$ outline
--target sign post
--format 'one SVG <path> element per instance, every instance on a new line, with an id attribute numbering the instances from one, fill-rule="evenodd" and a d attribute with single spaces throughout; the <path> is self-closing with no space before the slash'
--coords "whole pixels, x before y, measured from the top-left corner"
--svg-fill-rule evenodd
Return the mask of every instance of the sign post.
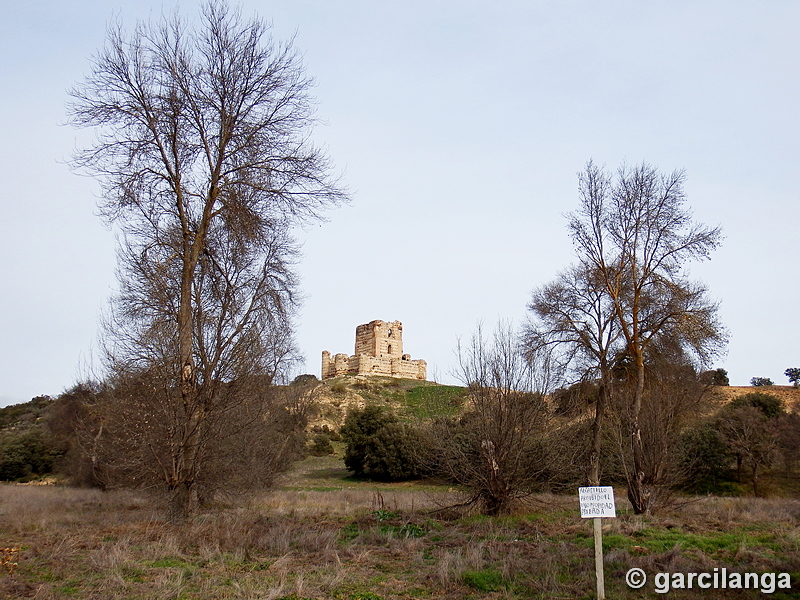
<path id="1" fill-rule="evenodd" d="M 595 554 L 595 562 L 597 585 L 597 600 L 605 600 L 601 518 L 606 517 L 616 518 L 614 495 L 612 486 L 599 486 L 595 487 L 579 487 L 579 498 L 581 514 L 581 518 L 593 518 Z"/>

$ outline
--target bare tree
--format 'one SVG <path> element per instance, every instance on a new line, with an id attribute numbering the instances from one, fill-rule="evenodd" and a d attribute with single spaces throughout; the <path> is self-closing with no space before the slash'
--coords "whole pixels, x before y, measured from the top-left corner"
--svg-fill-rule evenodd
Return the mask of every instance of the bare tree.
<path id="1" fill-rule="evenodd" d="M 531 492 L 547 470 L 553 455 L 548 439 L 551 433 L 549 426 L 549 412 L 544 393 L 549 385 L 546 359 L 537 364 L 524 360 L 517 336 L 509 326 L 498 326 L 491 340 L 485 339 L 480 327 L 465 348 L 459 343 L 459 376 L 468 387 L 469 397 L 465 410 L 457 419 L 441 419 L 430 427 L 428 466 L 437 474 L 462 485 L 469 490 L 468 505 L 478 504 L 485 513 L 493 515 L 507 513 L 515 500 Z"/>
<path id="2" fill-rule="evenodd" d="M 615 312 L 598 273 L 585 265 L 578 265 L 570 268 L 559 275 L 556 280 L 536 290 L 528 307 L 532 317 L 525 327 L 524 342 L 527 352 L 537 353 L 546 348 L 554 348 L 553 355 L 559 357 L 562 368 L 558 371 L 570 373 L 573 378 L 598 383 L 591 434 L 589 457 L 586 473 L 586 480 L 589 485 L 600 486 L 602 433 L 604 416 L 612 383 L 611 372 L 620 336 L 619 328 L 615 325 Z"/>
<path id="3" fill-rule="evenodd" d="M 717 306 L 708 300 L 704 286 L 687 280 L 683 271 L 686 261 L 706 258 L 721 242 L 721 230 L 694 223 L 685 203 L 683 188 L 684 172 L 663 174 L 650 165 L 643 164 L 632 169 L 620 167 L 615 180 L 590 162 L 580 177 L 581 206 L 570 218 L 570 232 L 581 263 L 599 279 L 613 307 L 616 322 L 635 373 L 635 385 L 630 395 L 627 414 L 634 467 L 628 481 L 628 495 L 636 513 L 649 510 L 651 498 L 647 488 L 644 450 L 639 420 L 645 395 L 645 358 L 648 347 L 660 337 L 667 336 L 676 340 L 701 363 L 707 362 L 724 345 L 725 335 L 717 319 Z"/>
<path id="4" fill-rule="evenodd" d="M 123 232 L 119 256 L 121 289 L 106 331 L 110 369 L 119 390 L 137 389 L 136 396 L 158 408 L 159 425 L 172 440 L 168 457 L 145 453 L 140 460 L 154 468 L 171 493 L 170 513 L 175 519 L 185 518 L 193 489 L 213 462 L 207 442 L 226 418 L 254 419 L 266 410 L 252 410 L 251 400 L 236 382 L 272 382 L 292 356 L 291 317 L 297 299 L 292 268 L 295 251 L 288 231 L 297 220 L 319 218 L 320 211 L 347 199 L 330 177 L 327 158 L 307 140 L 313 121 L 310 81 L 291 42 L 275 43 L 266 24 L 258 19 L 246 21 L 222 1 L 212 0 L 203 7 L 202 25 L 194 30 L 176 14 L 153 24 L 139 24 L 129 37 L 118 27 L 110 30 L 106 47 L 98 54 L 86 82 L 72 90 L 71 116 L 77 126 L 99 128 L 98 142 L 76 156 L 75 166 L 101 178 L 103 185 L 102 215 Z M 149 419 L 147 410 L 131 413 L 129 421 Z M 255 397 L 266 398 L 259 385 Z"/>

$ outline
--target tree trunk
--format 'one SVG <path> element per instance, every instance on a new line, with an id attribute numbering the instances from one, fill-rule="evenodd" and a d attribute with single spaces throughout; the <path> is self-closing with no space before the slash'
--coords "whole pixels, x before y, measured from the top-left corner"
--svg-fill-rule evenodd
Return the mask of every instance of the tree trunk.
<path id="1" fill-rule="evenodd" d="M 184 524 L 187 520 L 189 515 L 190 509 L 191 490 L 189 484 L 185 482 L 179 482 L 177 485 L 169 490 L 169 494 L 167 514 L 167 518 L 170 523 L 178 525 Z"/>
<path id="2" fill-rule="evenodd" d="M 630 431 L 633 460 L 633 472 L 629 478 L 628 485 L 628 496 L 635 514 L 644 514 L 650 509 L 650 495 L 645 488 L 644 456 L 639 419 L 644 391 L 644 380 L 645 376 L 643 356 L 640 351 L 636 356 L 637 370 L 637 384 L 630 412 Z"/>
<path id="3" fill-rule="evenodd" d="M 595 409 L 595 414 L 592 429 L 592 437 L 587 478 L 587 482 L 589 486 L 600 486 L 600 461 L 602 446 L 602 428 L 607 391 L 607 387 L 603 376 L 599 386 Z"/>
<path id="4" fill-rule="evenodd" d="M 182 277 L 179 300 L 178 327 L 179 353 L 181 368 L 181 399 L 183 406 L 183 435 L 179 448 L 179 455 L 174 474 L 176 483 L 171 492 L 168 509 L 168 518 L 170 522 L 184 522 L 188 517 L 191 501 L 191 488 L 196 478 L 199 452 L 202 435 L 201 430 L 205 416 L 204 409 L 199 397 L 194 358 L 194 301 L 192 296 L 198 253 L 202 240 L 195 239 L 194 243 L 190 243 L 190 237 L 187 232 L 185 236 Z"/>

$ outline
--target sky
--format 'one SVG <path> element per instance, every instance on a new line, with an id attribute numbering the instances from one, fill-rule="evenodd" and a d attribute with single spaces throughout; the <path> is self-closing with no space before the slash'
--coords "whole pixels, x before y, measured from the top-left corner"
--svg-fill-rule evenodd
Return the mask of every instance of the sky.
<path id="1" fill-rule="evenodd" d="M 303 55 L 307 74 L 315 79 L 318 124 L 311 138 L 325 148 L 352 202 L 326 214 L 327 220 L 296 231 L 304 253 L 298 268 L 304 300 L 298 317 L 297 342 L 307 361 L 300 371 L 319 375 L 321 351 L 353 353 L 356 325 L 377 319 L 404 322 L 404 351 L 427 361 L 429 379 L 454 384 L 457 340 L 468 338 L 480 322 L 490 330 L 499 320 L 522 324 L 533 289 L 549 282 L 574 259 L 564 216 L 578 207 L 577 175 L 590 159 L 609 170 L 646 161 L 666 172 L 685 168 L 687 199 L 697 221 L 722 228 L 726 239 L 708 262 L 690 265 L 690 276 L 705 282 L 731 337 L 726 353 L 711 366 L 727 369 L 732 385 L 747 385 L 754 375 L 787 385 L 784 369 L 800 366 L 797 318 L 800 137 L 800 3 L 792 1 L 511 1 L 429 0 L 420 2 L 241 0 L 242 13 L 271 20 L 275 39 L 291 38 Z M 108 24 L 119 19 L 125 27 L 172 12 L 177 3 L 153 1 L 43 0 L 0 4 L 0 232 L 0 406 L 58 393 L 98 369 L 98 322 L 115 287 L 115 233 L 97 217 L 98 183 L 71 171 L 68 158 L 92 136 L 66 124 L 67 91 L 89 73 L 91 56 L 103 46 Z M 199 2 L 181 1 L 180 13 L 195 19 Z"/>

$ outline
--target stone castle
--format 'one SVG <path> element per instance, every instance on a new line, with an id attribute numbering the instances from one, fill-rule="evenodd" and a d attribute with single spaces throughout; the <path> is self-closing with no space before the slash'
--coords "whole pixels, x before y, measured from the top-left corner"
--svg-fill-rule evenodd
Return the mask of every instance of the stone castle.
<path id="1" fill-rule="evenodd" d="M 360 325 L 356 328 L 355 353 L 351 356 L 342 353 L 332 356 L 326 349 L 322 354 L 322 379 L 348 374 L 367 375 L 380 375 L 425 380 L 427 364 L 425 360 L 411 360 L 410 354 L 403 354 L 402 323 L 398 321 L 388 322 L 376 320 L 369 323 Z"/>

